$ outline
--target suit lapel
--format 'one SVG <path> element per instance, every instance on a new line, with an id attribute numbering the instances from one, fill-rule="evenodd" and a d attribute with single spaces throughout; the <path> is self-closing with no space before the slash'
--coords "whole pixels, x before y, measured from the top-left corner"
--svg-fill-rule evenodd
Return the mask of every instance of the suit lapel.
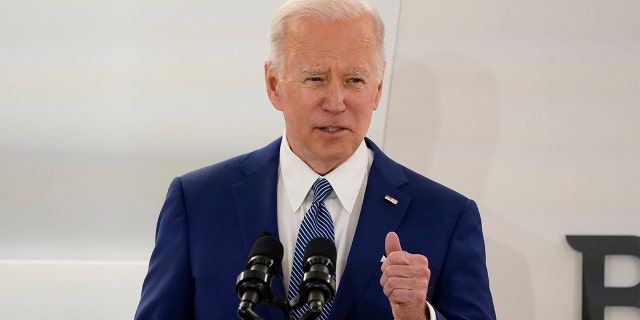
<path id="1" fill-rule="evenodd" d="M 345 269 L 341 279 L 332 312 L 331 319 L 346 319 L 353 305 L 361 296 L 365 290 L 381 290 L 378 277 L 374 277 L 380 269 L 381 264 L 380 260 L 385 253 L 384 242 L 387 233 L 396 230 L 402 220 L 410 202 L 410 197 L 397 189 L 401 185 L 406 182 L 406 176 L 397 164 L 384 155 L 371 141 L 367 139 L 367 144 L 374 152 L 374 160 L 368 176 L 367 184 L 361 212 Z M 386 199 L 387 196 L 398 201 L 394 205 L 392 201 Z"/>
<path id="2" fill-rule="evenodd" d="M 232 185 L 234 200 L 244 244 L 248 254 L 259 233 L 266 231 L 277 237 L 277 205 L 278 155 L 280 140 L 279 139 L 265 147 L 248 154 L 240 161 L 238 166 L 245 176 Z"/>
<path id="3" fill-rule="evenodd" d="M 232 186 L 234 198 L 241 235 L 247 257 L 257 237 L 261 232 L 266 231 L 278 238 L 277 215 L 277 190 L 280 138 L 264 148 L 249 154 L 240 163 L 240 168 L 246 176 Z M 281 276 L 279 275 L 272 279 L 272 290 L 275 295 L 284 296 L 284 290 Z M 277 319 L 282 318 L 283 312 L 269 306 L 270 318 Z"/>

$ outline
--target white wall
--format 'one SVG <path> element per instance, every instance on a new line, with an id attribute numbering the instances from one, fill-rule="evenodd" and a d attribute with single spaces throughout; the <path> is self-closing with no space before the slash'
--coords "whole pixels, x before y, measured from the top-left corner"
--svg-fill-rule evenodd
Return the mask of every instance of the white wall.
<path id="1" fill-rule="evenodd" d="M 640 236 L 640 9 L 638 1 L 457 1 L 403 0 L 384 151 L 403 163 L 477 200 L 483 217 L 492 288 L 499 319 L 580 319 L 581 287 L 581 255 L 570 248 L 565 239 L 566 234 L 607 234 Z M 606 286 L 630 287 L 640 282 L 640 260 L 632 257 L 612 256 L 607 258 Z M 640 308 L 607 308 L 605 320 L 640 319 Z M 422 142 L 416 149 L 415 140 Z"/>
<path id="2" fill-rule="evenodd" d="M 138 301 L 148 258 L 152 250 L 156 220 L 169 183 L 173 177 L 264 145 L 281 135 L 283 131 L 282 115 L 267 100 L 263 78 L 263 64 L 268 52 L 268 28 L 271 17 L 282 1 L 209 1 L 144 0 L 86 1 L 62 0 L 54 1 L 12 0 L 0 2 L 0 319 L 124 319 L 132 317 Z M 375 0 L 389 31 L 387 54 L 392 66 L 400 0 Z M 383 140 L 388 93 L 386 89 L 369 134 L 381 144 Z M 391 71 L 385 81 L 390 82 Z"/>
<path id="3" fill-rule="evenodd" d="M 211 1 L 47 1 L 25 0 L 0 2 L 0 319 L 124 319 L 133 317 L 152 244 L 156 218 L 171 177 L 268 143 L 282 132 L 281 115 L 269 105 L 262 80 L 262 63 L 267 53 L 266 27 L 280 1 L 254 1 L 249 12 L 241 2 L 216 3 Z M 438 1 L 404 0 L 398 12 L 398 2 L 379 1 L 392 36 L 399 13 L 397 41 L 388 41 L 395 68 L 387 72 L 385 103 L 376 113 L 371 135 L 392 157 L 478 201 L 484 221 L 492 288 L 499 319 L 580 319 L 580 254 L 568 247 L 565 234 L 640 234 L 640 10 L 638 1 Z M 640 281 L 640 260 L 613 256 L 607 259 L 607 285 L 630 286 Z M 607 320 L 640 319 L 640 309 L 608 308 Z"/>

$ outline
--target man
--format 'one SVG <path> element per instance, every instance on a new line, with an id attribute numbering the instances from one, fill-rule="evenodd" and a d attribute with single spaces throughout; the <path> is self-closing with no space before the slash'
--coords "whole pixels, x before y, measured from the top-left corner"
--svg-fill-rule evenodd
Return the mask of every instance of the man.
<path id="1" fill-rule="evenodd" d="M 335 297 L 323 314 L 323 319 L 494 319 L 495 315 L 487 277 L 483 239 L 478 210 L 474 202 L 392 161 L 365 136 L 381 95 L 384 65 L 383 42 L 384 28 L 377 12 L 360 0 L 289 0 L 274 16 L 271 33 L 271 56 L 265 64 L 265 78 L 268 97 L 275 108 L 284 114 L 286 134 L 266 147 L 174 179 L 159 217 L 155 246 L 135 319 L 235 319 L 239 300 L 235 294 L 236 276 L 245 269 L 250 249 L 260 231 L 267 231 L 279 238 L 285 249 L 281 276 L 274 277 L 273 291 L 282 298 L 298 288 L 296 257 L 307 217 L 312 214 L 329 214 L 330 239 L 334 240 L 337 248 L 336 277 L 338 289 Z M 328 199 L 316 201 L 311 186 L 323 179 L 330 183 Z M 256 313 L 267 319 L 283 319 L 282 312 L 263 304 L 257 306 Z"/>

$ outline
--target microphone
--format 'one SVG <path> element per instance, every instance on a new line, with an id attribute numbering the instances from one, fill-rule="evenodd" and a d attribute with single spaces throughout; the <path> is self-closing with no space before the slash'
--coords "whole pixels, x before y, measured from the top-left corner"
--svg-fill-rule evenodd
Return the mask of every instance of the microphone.
<path id="1" fill-rule="evenodd" d="M 304 314 L 303 319 L 316 319 L 322 314 L 322 310 L 325 304 L 331 300 L 335 295 L 336 290 L 335 269 L 335 262 L 337 254 L 334 242 L 324 237 L 318 237 L 309 241 L 305 249 L 303 261 L 304 261 L 303 269 L 304 273 L 299 292 L 301 303 L 307 303 L 309 307 L 308 311 Z"/>
<path id="2" fill-rule="evenodd" d="M 283 255 L 283 247 L 280 241 L 267 232 L 262 232 L 258 237 L 251 250 L 247 264 L 247 270 L 241 272 L 237 278 L 236 287 L 236 293 L 240 299 L 240 303 L 237 312 L 238 316 L 243 319 L 262 319 L 252 310 L 255 306 L 264 300 L 271 297 L 271 283 L 273 275 L 277 272 L 282 261 Z"/>

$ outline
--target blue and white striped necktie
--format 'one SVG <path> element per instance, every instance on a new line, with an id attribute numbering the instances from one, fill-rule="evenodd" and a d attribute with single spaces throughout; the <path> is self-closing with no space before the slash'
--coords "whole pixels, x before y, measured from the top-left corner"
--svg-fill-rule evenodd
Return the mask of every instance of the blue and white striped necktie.
<path id="1" fill-rule="evenodd" d="M 288 299 L 291 300 L 299 293 L 299 288 L 303 275 L 303 258 L 305 247 L 310 240 L 319 237 L 324 237 L 335 242 L 334 227 L 331 216 L 325 205 L 324 201 L 333 190 L 329 182 L 325 178 L 320 178 L 315 181 L 312 187 L 314 197 L 311 207 L 306 213 L 298 233 L 295 249 L 291 276 L 288 293 Z M 324 305 L 322 316 L 318 319 L 324 320 L 327 319 L 333 302 L 333 299 Z M 299 319 L 306 311 L 309 307 L 305 306 L 293 311 L 294 319 Z"/>

